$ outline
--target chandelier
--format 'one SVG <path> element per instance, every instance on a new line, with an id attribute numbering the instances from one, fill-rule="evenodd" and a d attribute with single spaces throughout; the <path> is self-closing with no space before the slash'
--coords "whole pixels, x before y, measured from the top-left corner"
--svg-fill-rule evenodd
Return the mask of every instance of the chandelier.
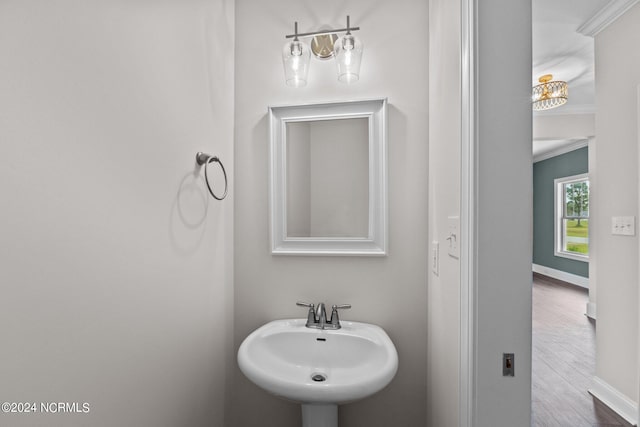
<path id="1" fill-rule="evenodd" d="M 566 82 L 562 81 L 552 81 L 553 76 L 551 74 L 547 74 L 540 77 L 539 80 L 540 84 L 533 87 L 532 98 L 533 110 L 537 111 L 550 109 L 558 107 L 566 103 L 568 99 L 568 87 Z"/>

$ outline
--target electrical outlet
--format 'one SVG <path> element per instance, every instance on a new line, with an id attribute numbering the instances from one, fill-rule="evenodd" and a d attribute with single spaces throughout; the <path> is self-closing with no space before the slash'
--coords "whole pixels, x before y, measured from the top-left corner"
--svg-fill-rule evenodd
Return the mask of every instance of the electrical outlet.
<path id="1" fill-rule="evenodd" d="M 515 376 L 514 371 L 514 353 L 503 353 L 503 376 Z"/>

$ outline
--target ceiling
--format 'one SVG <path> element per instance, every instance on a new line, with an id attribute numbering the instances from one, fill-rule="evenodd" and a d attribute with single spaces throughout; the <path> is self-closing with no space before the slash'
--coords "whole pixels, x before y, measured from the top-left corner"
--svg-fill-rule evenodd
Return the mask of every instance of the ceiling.
<path id="1" fill-rule="evenodd" d="M 595 113 L 594 38 L 579 33 L 577 29 L 608 4 L 611 0 L 532 0 L 533 24 L 532 36 L 533 57 L 532 86 L 538 84 L 538 78 L 545 74 L 553 74 L 555 80 L 567 81 L 569 89 L 568 103 L 556 109 L 539 112 L 535 112 L 534 116 L 558 114 Z M 565 145 L 575 144 L 575 139 L 546 141 L 534 139 L 533 150 L 534 158 L 546 152 L 560 148 Z"/>
<path id="2" fill-rule="evenodd" d="M 538 83 L 538 77 L 545 74 L 554 74 L 554 80 L 562 80 L 567 82 L 569 87 L 569 101 L 559 109 L 537 114 L 546 114 L 554 112 L 565 114 L 595 112 L 594 55 L 594 38 L 577 33 L 578 28 L 609 3 L 609 0 L 532 0 L 533 22 L 533 61 L 532 86 Z"/>

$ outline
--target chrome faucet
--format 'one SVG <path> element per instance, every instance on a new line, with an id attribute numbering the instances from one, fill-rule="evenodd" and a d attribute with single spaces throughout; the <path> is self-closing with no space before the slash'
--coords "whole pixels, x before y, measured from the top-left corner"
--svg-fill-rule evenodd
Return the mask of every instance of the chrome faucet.
<path id="1" fill-rule="evenodd" d="M 338 313 L 338 309 L 347 309 L 351 308 L 351 304 L 332 305 L 332 311 L 330 320 L 328 322 L 325 305 L 323 302 L 319 303 L 317 307 L 314 304 L 302 302 L 297 302 L 296 305 L 309 308 L 307 316 L 307 321 L 305 326 L 309 328 L 322 329 L 331 329 L 336 330 L 341 328 Z"/>
<path id="2" fill-rule="evenodd" d="M 315 314 L 315 318 L 317 326 L 320 329 L 324 329 L 327 322 L 327 318 L 326 313 L 325 304 L 321 302 L 317 306 Z"/>

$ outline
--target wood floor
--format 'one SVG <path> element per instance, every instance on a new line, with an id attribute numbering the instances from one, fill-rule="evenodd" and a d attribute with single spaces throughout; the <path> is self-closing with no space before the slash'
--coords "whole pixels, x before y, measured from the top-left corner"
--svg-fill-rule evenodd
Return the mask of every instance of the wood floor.
<path id="1" fill-rule="evenodd" d="M 533 340 L 532 363 L 532 427 L 607 427 L 620 426 L 629 427 L 629 424 L 587 392 L 595 372 L 595 322 L 584 315 L 588 298 L 587 290 L 534 274 L 533 297 Z"/>

